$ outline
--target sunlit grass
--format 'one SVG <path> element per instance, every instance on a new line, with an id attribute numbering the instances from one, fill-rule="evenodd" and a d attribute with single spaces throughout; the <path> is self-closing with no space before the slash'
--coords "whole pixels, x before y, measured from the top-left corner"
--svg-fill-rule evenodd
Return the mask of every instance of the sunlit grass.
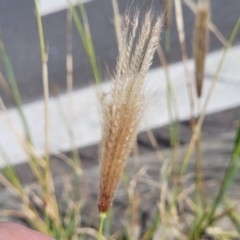
<path id="1" fill-rule="evenodd" d="M 155 42 L 158 34 L 151 18 L 154 10 L 146 16 L 143 30 L 140 34 L 140 40 L 136 40 L 138 33 L 138 14 L 130 11 L 125 19 L 125 29 L 122 33 L 123 24 L 116 1 L 112 1 L 116 37 L 120 51 L 116 72 L 112 75 L 115 80 L 111 97 L 108 93 L 100 99 L 102 110 L 103 137 L 100 156 L 101 170 L 99 202 L 100 217 L 99 232 L 95 223 L 90 226 L 83 225 L 84 211 L 89 195 L 81 195 L 84 172 L 79 164 L 80 160 L 79 155 L 74 143 L 71 121 L 71 95 L 73 83 L 72 75 L 73 67 L 72 60 L 71 29 L 72 19 L 77 29 L 88 58 L 96 85 L 100 86 L 101 78 L 97 63 L 86 10 L 82 3 L 75 8 L 69 0 L 68 25 L 68 49 L 66 61 L 68 94 L 69 93 L 68 116 L 65 116 L 62 106 L 58 104 L 59 112 L 68 133 L 72 148 L 72 154 L 70 158 L 61 153 L 57 155 L 70 166 L 73 170 L 77 186 L 68 187 L 69 183 L 65 182 L 61 200 L 56 196 L 55 187 L 50 164 L 49 138 L 50 131 L 49 120 L 48 55 L 44 40 L 44 32 L 38 8 L 38 2 L 35 0 L 36 19 L 38 27 L 45 106 L 45 152 L 44 157 L 40 156 L 32 144 L 30 131 L 22 107 L 21 95 L 19 91 L 13 69 L 5 48 L 2 36 L 0 36 L 0 54 L 6 70 L 6 81 L 1 74 L 1 83 L 8 96 L 12 97 L 17 108 L 24 131 L 24 135 L 20 133 L 12 123 L 2 100 L 0 104 L 2 117 L 8 125 L 28 157 L 28 162 L 38 186 L 35 190 L 23 185 L 14 167 L 9 164 L 10 160 L 4 149 L 0 146 L 1 158 L 5 160 L 6 165 L 0 172 L 0 181 L 22 204 L 21 210 L 4 209 L 4 214 L 13 217 L 24 219 L 32 228 L 60 240 L 86 239 L 88 235 L 99 239 L 154 239 L 167 239 L 170 231 L 176 239 L 201 239 L 205 233 L 214 236 L 218 239 L 221 234 L 227 239 L 240 238 L 240 220 L 238 215 L 235 211 L 235 206 L 228 197 L 227 193 L 238 173 L 240 161 L 240 124 L 238 123 L 231 158 L 223 179 L 219 185 L 220 189 L 215 199 L 210 199 L 204 191 L 205 183 L 202 177 L 200 140 L 201 142 L 201 130 L 206 114 L 206 110 L 211 99 L 228 51 L 231 46 L 240 27 L 240 18 L 236 24 L 228 41 L 225 39 L 210 20 L 205 26 L 215 33 L 225 47 L 215 73 L 207 96 L 199 110 L 199 116 L 196 120 L 193 113 L 196 109 L 195 98 L 193 89 L 194 83 L 187 65 L 186 45 L 184 27 L 184 18 L 179 0 L 165 0 L 166 36 L 164 44 Z M 135 143 L 138 126 L 146 106 L 143 102 L 144 80 L 155 48 L 164 71 L 167 84 L 167 105 L 169 117 L 169 131 L 171 151 L 168 156 L 162 155 L 153 133 L 149 129 L 148 136 L 160 160 L 159 167 L 160 177 L 159 182 L 150 182 L 161 191 L 156 205 L 151 207 L 156 210 L 152 220 L 144 230 L 136 231 L 139 224 L 138 208 L 143 200 L 138 187 L 144 169 L 139 169 L 139 153 Z M 182 53 L 182 59 L 189 96 L 189 105 L 191 114 L 190 126 L 192 135 L 182 159 L 180 153 L 179 141 L 181 134 L 178 118 L 178 108 L 171 82 L 171 69 L 168 64 L 171 48 L 170 44 L 171 34 L 172 8 L 174 4 L 179 41 Z M 133 146 L 134 164 L 134 176 L 129 175 L 125 172 L 122 177 L 127 198 L 128 223 L 122 227 L 118 226 L 118 231 L 113 233 L 112 226 L 117 216 L 114 216 L 114 202 L 111 208 L 112 201 L 128 156 Z M 190 190 L 184 188 L 183 182 L 187 177 L 188 164 L 195 150 L 197 154 L 197 167 L 194 173 L 196 180 L 194 187 Z M 233 222 L 236 232 L 230 233 L 214 228 L 218 220 L 227 217 Z M 183 206 L 183 200 L 189 204 L 193 218 L 192 222 L 184 222 L 184 228 L 180 226 L 186 213 L 181 210 Z M 196 66 L 196 74 L 204 75 L 203 63 L 198 63 L 199 57 L 195 57 L 195 65 L 201 64 L 200 69 Z M 197 6 L 190 0 L 185 0 L 189 7 L 197 14 Z M 205 56 L 207 47 L 198 53 Z M 202 91 L 197 83 L 198 98 Z M 78 199 L 72 199 L 72 193 L 78 195 Z M 225 211 L 218 212 L 221 206 L 225 206 Z M 192 191 L 195 195 L 195 200 L 190 197 Z M 161 45 L 165 45 L 165 57 Z M 157 26 L 160 32 L 160 22 Z M 195 25 L 196 36 L 198 31 Z"/>

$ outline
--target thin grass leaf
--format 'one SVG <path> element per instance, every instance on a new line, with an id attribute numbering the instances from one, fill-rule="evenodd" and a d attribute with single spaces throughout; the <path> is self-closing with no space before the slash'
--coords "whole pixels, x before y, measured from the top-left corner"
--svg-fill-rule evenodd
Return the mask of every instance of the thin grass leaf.
<path id="1" fill-rule="evenodd" d="M 11 62 L 9 58 L 3 42 L 2 34 L 0 32 L 0 55 L 4 64 L 6 70 L 7 76 L 7 80 L 10 86 L 11 92 L 18 111 L 22 124 L 24 129 L 25 135 L 28 141 L 32 144 L 31 136 L 30 133 L 25 115 L 22 109 L 22 101 L 21 97 L 17 83 L 13 69 Z"/>
<path id="2" fill-rule="evenodd" d="M 151 225 L 144 234 L 142 238 L 142 240 L 145 240 L 152 239 L 153 236 L 157 229 L 158 229 L 159 225 L 159 224 L 161 220 L 160 212 L 158 210 L 155 215 L 153 223 Z"/>
<path id="3" fill-rule="evenodd" d="M 87 45 L 87 49 L 88 57 L 89 57 L 92 68 L 92 72 L 93 71 L 96 83 L 99 84 L 101 81 L 101 79 L 97 63 L 96 58 L 94 47 L 93 42 L 92 44 L 92 39 L 90 30 L 88 20 L 87 14 L 85 9 L 84 5 L 80 3 L 79 6 L 78 4 L 80 10 L 83 21 L 83 23 L 86 39 Z"/>
<path id="4" fill-rule="evenodd" d="M 79 8 L 81 12 L 83 20 L 83 24 L 81 21 L 79 16 L 78 15 L 76 8 L 72 5 L 71 0 L 67 0 L 68 2 L 69 8 L 70 10 L 76 26 L 81 40 L 83 44 L 84 48 L 86 52 L 92 69 L 96 84 L 99 84 L 101 81 L 101 79 L 97 63 L 94 48 L 92 41 L 86 12 L 84 7 L 83 4 L 79 4 Z"/>
<path id="5" fill-rule="evenodd" d="M 49 96 L 48 77 L 47 57 L 47 56 L 44 39 L 44 35 L 43 31 L 42 22 L 39 10 L 39 8 L 37 0 L 34 0 L 35 5 L 36 15 L 38 27 L 39 42 L 40 46 L 40 51 L 42 63 L 42 72 L 44 96 L 44 106 L 45 126 L 45 155 L 47 166 L 48 164 L 47 168 L 49 168 L 49 123 Z"/>
<path id="6" fill-rule="evenodd" d="M 186 82 L 188 93 L 189 100 L 190 106 L 191 120 L 191 127 L 193 131 L 195 125 L 194 118 L 194 112 L 195 104 L 193 92 L 193 86 L 191 77 L 187 62 L 188 56 L 187 57 L 186 44 L 185 35 L 184 24 L 182 7 L 181 0 L 174 0 L 175 6 L 175 12 L 177 28 L 179 41 L 181 49 L 182 59 L 183 63 L 184 71 Z"/>
<path id="7" fill-rule="evenodd" d="M 79 173 L 77 170 L 79 169 L 78 165 L 81 164 L 81 161 L 75 142 L 73 130 L 74 126 L 73 125 L 73 101 L 72 97 L 73 85 L 73 59 L 72 52 L 73 48 L 72 43 L 72 16 L 70 11 L 68 8 L 67 17 L 67 46 L 66 65 L 66 69 L 67 73 L 66 77 L 67 81 L 68 103 L 68 116 L 66 120 L 68 130 L 68 134 L 71 148 L 72 149 L 71 153 L 75 166 L 76 172 L 75 170 L 75 175 L 77 178 L 80 177 Z"/>

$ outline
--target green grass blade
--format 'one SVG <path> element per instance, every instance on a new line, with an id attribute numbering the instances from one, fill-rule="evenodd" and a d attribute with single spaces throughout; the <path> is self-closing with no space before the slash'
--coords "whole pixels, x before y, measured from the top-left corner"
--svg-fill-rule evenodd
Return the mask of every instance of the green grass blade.
<path id="1" fill-rule="evenodd" d="M 79 6 L 79 7 L 83 20 L 84 27 L 87 45 L 87 51 L 88 55 L 92 68 L 93 73 L 95 78 L 96 83 L 99 84 L 101 79 L 100 80 L 100 75 L 96 59 L 95 51 L 94 50 L 94 46 L 93 46 L 91 34 L 89 26 L 87 14 L 85 9 L 84 5 L 80 3 Z"/>
<path id="2" fill-rule="evenodd" d="M 73 6 L 70 0 L 68 0 L 69 8 L 76 26 L 81 40 L 82 42 L 88 57 L 92 70 L 95 80 L 96 84 L 99 84 L 101 81 L 100 75 L 96 59 L 96 57 L 92 40 L 89 27 L 87 15 L 83 4 L 80 4 L 79 7 L 83 20 L 83 24 L 78 14 L 76 8 Z"/>
<path id="3" fill-rule="evenodd" d="M 202 217 L 193 229 L 192 236 L 195 236 L 195 233 L 199 231 L 200 235 L 204 232 L 205 228 L 211 224 L 218 206 L 222 203 L 231 184 L 235 178 L 239 170 L 240 166 L 240 121 L 239 124 L 236 135 L 235 143 L 232 154 L 232 157 L 220 188 L 218 195 L 215 200 L 211 208 L 208 213 L 208 214 L 202 216 Z M 203 226 L 203 222 L 205 223 Z"/>
<path id="4" fill-rule="evenodd" d="M 38 5 L 37 0 L 34 0 L 35 6 L 36 14 L 38 29 L 39 36 L 40 50 L 41 57 L 42 63 L 46 62 L 46 55 L 44 39 L 44 35 L 43 30 L 41 17 L 39 12 L 39 8 Z"/>
<path id="5" fill-rule="evenodd" d="M 6 50 L 4 44 L 3 39 L 1 33 L 0 35 L 0 55 L 4 64 L 6 70 L 7 78 L 8 83 L 9 83 L 13 98 L 17 108 L 22 124 L 24 129 L 25 135 L 29 143 L 32 143 L 30 133 L 27 122 L 26 118 L 22 109 L 22 101 L 21 97 L 17 83 L 16 79 L 11 62 L 9 58 Z"/>
<path id="6" fill-rule="evenodd" d="M 151 226 L 149 227 L 145 233 L 142 238 L 142 240 L 145 240 L 152 239 L 152 238 L 154 234 L 158 228 L 161 220 L 160 212 L 158 211 L 157 211 L 153 222 Z"/>
<path id="7" fill-rule="evenodd" d="M 231 200 L 225 200 L 225 204 L 228 209 L 234 209 L 230 211 L 229 216 L 229 217 L 237 230 L 240 235 L 240 219 L 238 215 L 238 213 L 236 213 L 234 207 L 230 201 Z"/>

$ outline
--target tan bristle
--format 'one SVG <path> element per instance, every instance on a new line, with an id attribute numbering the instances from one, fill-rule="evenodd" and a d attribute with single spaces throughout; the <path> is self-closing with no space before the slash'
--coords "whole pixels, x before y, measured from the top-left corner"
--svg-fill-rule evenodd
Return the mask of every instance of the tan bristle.
<path id="1" fill-rule="evenodd" d="M 208 26 L 210 19 L 210 6 L 208 1 L 204 0 L 199 2 L 197 8 L 194 30 L 193 45 L 193 52 L 195 64 L 195 77 L 197 93 L 198 97 L 200 98 L 202 94 L 203 81 L 204 75 L 204 68 L 206 56 L 208 48 L 208 43 L 209 35 Z"/>
<path id="2" fill-rule="evenodd" d="M 102 123 L 102 141 L 100 149 L 100 175 L 99 198 L 98 206 L 101 213 L 107 212 L 112 202 L 115 192 L 117 188 L 128 157 L 136 137 L 139 126 L 142 119 L 145 106 L 144 93 L 145 78 L 150 65 L 159 40 L 160 31 L 162 23 L 160 18 L 153 22 L 152 12 L 148 12 L 143 22 L 138 39 L 136 36 L 136 31 L 138 24 L 138 19 L 139 13 L 136 13 L 132 23 L 128 14 L 125 18 L 125 27 L 122 34 L 122 41 L 120 45 L 120 50 L 115 74 L 113 76 L 113 85 L 109 93 L 104 93 L 104 97 L 100 99 L 101 103 Z"/>

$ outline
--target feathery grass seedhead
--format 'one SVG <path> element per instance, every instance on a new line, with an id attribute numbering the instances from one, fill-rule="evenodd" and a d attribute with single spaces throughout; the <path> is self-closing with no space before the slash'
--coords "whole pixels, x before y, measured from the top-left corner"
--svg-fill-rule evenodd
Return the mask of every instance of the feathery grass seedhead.
<path id="1" fill-rule="evenodd" d="M 197 93 L 197 94 L 200 99 L 202 92 L 202 87 L 203 83 L 204 71 L 205 60 L 208 48 L 208 41 L 209 35 L 208 26 L 210 19 L 210 8 L 209 1 L 207 0 L 202 0 L 204 1 L 199 1 L 197 8 L 194 30 L 193 45 L 193 51 L 195 63 L 195 77 Z"/>
<path id="2" fill-rule="evenodd" d="M 145 105 L 144 88 L 146 75 L 152 60 L 159 38 L 162 22 L 161 17 L 154 21 L 153 14 L 150 10 L 145 16 L 138 37 L 136 37 L 139 26 L 138 16 L 139 16 L 138 10 L 131 21 L 130 14 L 126 14 L 125 19 L 125 25 L 122 34 L 122 40 L 119 49 L 119 55 L 116 70 L 113 76 L 113 84 L 109 93 L 105 94 L 101 100 L 102 122 L 102 141 L 100 149 L 100 175 L 99 198 L 98 206 L 100 213 L 104 213 L 108 211 L 119 183 L 121 175 L 132 147 L 135 140 L 140 122 L 143 116 Z"/>

